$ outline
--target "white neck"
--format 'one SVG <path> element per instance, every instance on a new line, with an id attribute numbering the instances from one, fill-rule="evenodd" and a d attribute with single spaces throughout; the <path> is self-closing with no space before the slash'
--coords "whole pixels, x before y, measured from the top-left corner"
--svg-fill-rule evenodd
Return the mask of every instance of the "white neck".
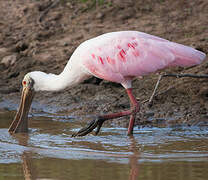
<path id="1" fill-rule="evenodd" d="M 30 76 L 34 81 L 34 90 L 37 91 L 59 91 L 64 89 L 67 87 L 71 87 L 81 82 L 89 77 L 89 74 L 87 74 L 79 68 L 75 67 L 75 66 L 73 67 L 68 63 L 61 74 L 57 75 L 53 74 L 47 74 L 43 72 L 37 71 L 31 72 L 26 75 Z"/>

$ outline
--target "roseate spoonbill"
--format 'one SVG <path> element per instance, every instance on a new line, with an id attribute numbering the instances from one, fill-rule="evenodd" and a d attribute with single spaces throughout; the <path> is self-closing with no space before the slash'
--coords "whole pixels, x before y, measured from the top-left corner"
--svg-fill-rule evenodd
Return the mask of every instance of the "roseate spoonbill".
<path id="1" fill-rule="evenodd" d="M 143 76 L 169 66 L 183 66 L 181 67 L 197 65 L 202 62 L 206 56 L 204 53 L 193 48 L 176 43 L 151 35 L 142 32 L 132 31 L 121 31 L 119 32 L 113 32 L 104 34 L 84 42 L 75 50 L 63 71 L 59 75 L 51 74 L 47 74 L 43 72 L 36 71 L 26 74 L 22 82 L 23 88 L 19 109 L 8 131 L 12 133 L 28 132 L 28 114 L 35 92 L 40 91 L 58 91 L 68 87 L 72 87 L 86 79 L 92 76 L 121 84 L 125 88 L 130 100 L 131 106 L 130 110 L 109 114 L 96 116 L 98 117 L 90 122 L 87 127 L 83 128 L 78 132 L 73 135 L 76 136 L 83 136 L 87 134 L 97 127 L 96 134 L 98 133 L 104 121 L 118 117 L 130 115 L 130 120 L 128 130 L 128 135 L 132 135 L 136 113 L 139 111 L 139 105 L 132 93 L 132 80 L 138 76 Z"/>

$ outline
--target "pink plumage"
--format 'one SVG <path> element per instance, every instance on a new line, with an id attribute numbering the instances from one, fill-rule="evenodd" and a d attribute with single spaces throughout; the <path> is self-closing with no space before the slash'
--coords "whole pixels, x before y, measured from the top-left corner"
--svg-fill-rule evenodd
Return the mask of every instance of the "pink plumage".
<path id="1" fill-rule="evenodd" d="M 120 83 L 126 88 L 129 88 L 129 82 L 134 77 L 146 75 L 150 73 L 169 66 L 192 66 L 201 63 L 204 58 L 205 58 L 205 54 L 193 48 L 169 41 L 155 36 L 140 32 L 132 31 L 123 31 L 117 32 L 108 33 L 86 41 L 79 46 L 75 52 L 75 53 L 79 58 L 79 63 L 83 65 L 86 70 L 91 74 L 99 78 L 115 82 Z"/>
<path id="2" fill-rule="evenodd" d="M 27 116 L 32 99 L 35 91 L 58 91 L 68 87 L 72 87 L 91 76 L 95 76 L 99 78 L 119 83 L 121 83 L 126 90 L 131 103 L 131 108 L 132 109 L 116 113 L 101 115 L 97 116 L 88 126 L 73 135 L 76 136 L 83 136 L 87 134 L 97 127 L 96 135 L 100 130 L 102 124 L 107 120 L 124 116 L 130 115 L 130 120 L 128 130 L 128 135 L 132 135 L 136 114 L 139 110 L 139 104 L 133 95 L 131 85 L 132 80 L 134 77 L 146 75 L 169 66 L 191 66 L 199 64 L 204 60 L 206 55 L 204 53 L 187 46 L 179 44 L 154 36 L 140 32 L 132 31 L 122 31 L 120 32 L 114 32 L 105 34 L 84 42 L 75 50 L 63 71 L 59 75 L 51 74 L 47 74 L 43 72 L 36 71 L 26 74 L 23 80 L 23 89 L 20 107 L 9 129 L 10 133 L 24 132 L 28 132 L 27 121 Z"/>

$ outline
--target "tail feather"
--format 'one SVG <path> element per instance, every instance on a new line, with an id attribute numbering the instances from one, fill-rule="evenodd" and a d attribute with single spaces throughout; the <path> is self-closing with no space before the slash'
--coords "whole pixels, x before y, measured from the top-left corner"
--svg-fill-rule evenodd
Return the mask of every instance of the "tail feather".
<path id="1" fill-rule="evenodd" d="M 169 43 L 169 48 L 174 55 L 175 56 L 175 60 L 169 65 L 172 66 L 181 66 L 183 67 L 197 65 L 199 64 L 205 59 L 206 55 L 206 54 L 191 47 L 190 47 L 175 43 L 171 43 L 170 45 Z"/>

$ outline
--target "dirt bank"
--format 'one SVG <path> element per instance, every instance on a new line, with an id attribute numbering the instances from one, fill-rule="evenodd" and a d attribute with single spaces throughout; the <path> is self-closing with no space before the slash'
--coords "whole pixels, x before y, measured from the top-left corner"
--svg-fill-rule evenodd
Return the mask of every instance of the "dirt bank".
<path id="1" fill-rule="evenodd" d="M 21 85 L 21 81 L 25 73 L 35 70 L 39 70 L 54 73 L 60 73 L 73 52 L 78 45 L 85 40 L 107 32 L 122 30 L 136 30 L 141 31 L 162 37 L 173 41 L 191 46 L 208 53 L 208 4 L 207 0 L 177 1 L 168 0 L 140 1 L 129 0 L 125 1 L 120 0 L 110 1 L 88 1 L 84 3 L 73 0 L 48 1 L 18 0 L 15 1 L 0 1 L 0 99 L 9 99 L 17 103 L 19 100 Z M 208 119 L 208 79 L 174 78 L 164 78 L 159 88 L 159 92 L 166 91 L 160 95 L 157 96 L 152 107 L 148 108 L 145 103 L 141 103 L 141 112 L 137 120 L 137 124 L 163 124 L 174 125 L 178 123 L 193 125 L 204 125 Z M 98 80 L 93 78 L 72 89 L 57 93 L 40 93 L 36 95 L 36 101 L 43 104 L 55 104 L 53 106 L 68 107 L 68 112 L 73 115 L 81 115 L 111 112 L 115 112 L 129 107 L 128 99 L 123 89 L 120 85 Z M 141 102 L 149 98 L 151 94 L 158 77 L 158 74 L 145 77 L 134 82 L 134 92 Z M 208 74 L 208 63 L 206 59 L 201 65 L 190 68 L 179 68 L 169 69 L 160 72 L 192 73 L 197 74 Z M 123 118 L 121 125 L 127 124 L 127 118 Z M 167 91 L 168 87 L 172 87 Z"/>

